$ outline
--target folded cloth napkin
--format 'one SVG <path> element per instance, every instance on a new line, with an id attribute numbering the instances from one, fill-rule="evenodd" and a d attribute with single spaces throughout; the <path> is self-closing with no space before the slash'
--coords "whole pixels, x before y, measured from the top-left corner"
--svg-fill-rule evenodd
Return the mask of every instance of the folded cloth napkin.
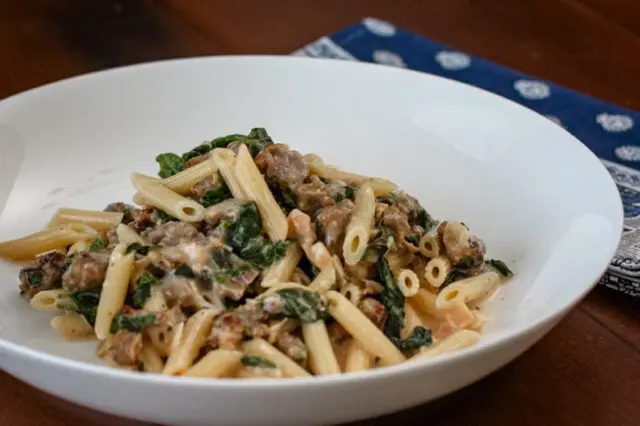
<path id="1" fill-rule="evenodd" d="M 292 55 L 372 62 L 421 71 L 474 85 L 515 101 L 543 115 L 572 133 L 599 157 L 617 184 L 623 201 L 625 216 L 625 223 L 621 244 L 607 272 L 601 279 L 601 284 L 636 297 L 640 297 L 640 113 L 612 104 L 464 53 L 399 28 L 388 22 L 373 18 L 365 18 L 359 23 L 346 28 L 330 36 L 323 37 L 294 52 Z"/>

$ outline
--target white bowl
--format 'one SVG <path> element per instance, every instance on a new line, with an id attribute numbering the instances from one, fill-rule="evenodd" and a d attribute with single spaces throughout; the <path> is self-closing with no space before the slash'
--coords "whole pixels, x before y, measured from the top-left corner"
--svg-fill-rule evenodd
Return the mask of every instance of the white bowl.
<path id="1" fill-rule="evenodd" d="M 43 390 L 94 409 L 163 424 L 198 425 L 282 425 L 335 423 L 375 416 L 423 403 L 472 383 L 518 356 L 550 330 L 592 287 L 606 267 L 618 244 L 623 216 L 618 191 L 603 166 L 579 141 L 549 120 L 511 102 L 478 89 L 433 76 L 380 66 L 328 60 L 269 57 L 220 57 L 163 62 L 96 73 L 36 89 L 0 102 L 0 205 L 7 203 L 0 221 L 0 239 L 13 238 L 42 228 L 56 207 L 102 208 L 110 201 L 129 200 L 133 193 L 129 180 L 131 171 L 155 172 L 154 155 L 166 151 L 185 151 L 205 139 L 264 125 L 276 139 L 304 152 L 313 152 L 348 170 L 387 177 L 418 197 L 435 217 L 463 220 L 487 242 L 490 255 L 512 263 L 516 276 L 493 303 L 493 318 L 478 346 L 439 358 L 362 373 L 320 378 L 256 381 L 183 379 L 125 372 L 104 367 L 94 355 L 94 343 L 69 343 L 61 340 L 48 325 L 49 315 L 34 311 L 18 296 L 17 279 L 18 266 L 0 263 L 0 368 Z"/>

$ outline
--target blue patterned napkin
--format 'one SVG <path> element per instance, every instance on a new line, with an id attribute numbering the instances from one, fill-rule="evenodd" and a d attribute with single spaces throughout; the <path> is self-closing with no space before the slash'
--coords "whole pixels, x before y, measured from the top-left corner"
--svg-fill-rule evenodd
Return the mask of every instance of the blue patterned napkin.
<path id="1" fill-rule="evenodd" d="M 328 37 L 323 37 L 292 54 L 300 56 L 319 57 L 371 62 L 421 71 L 474 85 L 515 101 L 545 116 L 577 137 L 598 156 L 614 178 L 622 196 L 625 214 L 625 226 L 621 243 L 608 271 L 601 280 L 601 284 L 640 298 L 640 113 L 612 104 L 464 53 L 399 28 L 388 22 L 373 18 L 365 18 L 358 24 L 346 28 Z"/>

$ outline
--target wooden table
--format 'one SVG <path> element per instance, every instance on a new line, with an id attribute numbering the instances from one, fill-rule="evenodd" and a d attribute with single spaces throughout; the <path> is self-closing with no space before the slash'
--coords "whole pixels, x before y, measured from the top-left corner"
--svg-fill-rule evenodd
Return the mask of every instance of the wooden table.
<path id="1" fill-rule="evenodd" d="M 640 109 L 640 2 L 633 0 L 541 0 L 535 2 L 483 0 L 232 0 L 127 0 L 0 0 L 0 98 L 55 80 L 100 69 L 146 61 L 188 56 L 216 54 L 263 53 L 285 54 L 325 34 L 331 33 L 366 16 L 376 16 L 461 49 L 630 108 Z M 361 425 L 411 424 L 450 425 L 583 425 L 640 426 L 640 301 L 597 288 L 551 333 L 519 359 L 479 383 L 433 403 L 368 422 Z M 107 416 L 66 403 L 34 389 L 0 372 L 0 426 L 48 425 L 59 426 L 82 422 L 95 425 L 133 425 L 138 423 Z"/>

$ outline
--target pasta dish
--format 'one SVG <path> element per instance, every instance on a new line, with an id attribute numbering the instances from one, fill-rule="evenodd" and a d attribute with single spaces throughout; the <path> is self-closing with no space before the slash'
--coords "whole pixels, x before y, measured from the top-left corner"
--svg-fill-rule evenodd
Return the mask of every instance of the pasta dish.
<path id="1" fill-rule="evenodd" d="M 265 129 L 255 128 L 246 135 L 232 134 L 206 142 L 183 154 L 167 153 L 158 155 L 159 177 L 134 173 L 130 179 L 136 191 L 132 205 L 117 201 L 100 211 L 59 208 L 43 231 L 0 244 L 0 258 L 29 262 L 19 273 L 20 291 L 35 309 L 56 314 L 51 321 L 51 327 L 67 339 L 97 338 L 97 355 L 113 366 L 142 372 L 195 377 L 281 378 L 354 372 L 428 358 L 474 345 L 489 318 L 480 308 L 512 273 L 503 261 L 485 259 L 485 245 L 463 222 L 435 220 L 415 199 L 387 180 L 349 173 L 324 163 L 316 154 L 303 155 L 271 139 Z"/>

